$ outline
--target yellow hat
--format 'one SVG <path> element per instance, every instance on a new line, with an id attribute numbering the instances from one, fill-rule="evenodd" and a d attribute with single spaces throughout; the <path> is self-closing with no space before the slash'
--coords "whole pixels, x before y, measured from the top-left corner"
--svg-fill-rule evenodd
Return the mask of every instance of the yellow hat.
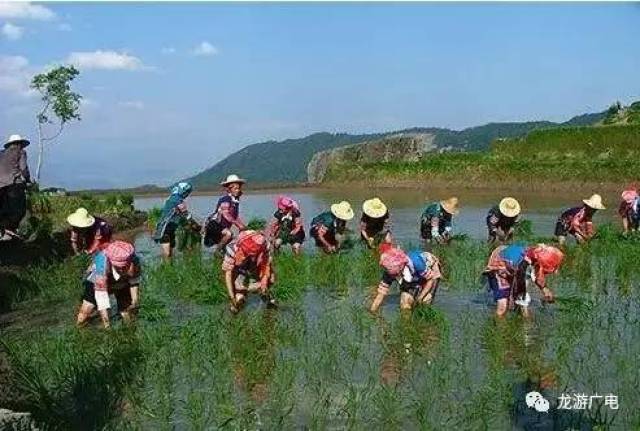
<path id="1" fill-rule="evenodd" d="M 71 226 L 79 228 L 86 228 L 92 226 L 95 222 L 95 218 L 89 214 L 85 208 L 78 208 L 76 211 L 67 217 L 67 221 Z"/>
<path id="2" fill-rule="evenodd" d="M 452 215 L 456 215 L 459 211 L 458 206 L 458 198 L 456 197 L 451 197 L 451 198 L 441 201 L 440 203 L 443 209 L 448 213 Z"/>
<path id="3" fill-rule="evenodd" d="M 584 199 L 583 202 L 588 206 L 594 209 L 600 210 L 604 210 L 605 208 L 602 202 L 602 197 L 598 194 L 594 194 L 588 199 Z"/>
<path id="4" fill-rule="evenodd" d="M 372 218 L 380 218 L 384 216 L 387 212 L 387 206 L 378 198 L 377 197 L 367 200 L 365 200 L 362 206 L 362 211 L 363 209 L 364 214 Z"/>
<path id="5" fill-rule="evenodd" d="M 346 221 L 350 220 L 354 217 L 354 213 L 349 202 L 345 201 L 335 204 L 331 204 L 331 211 L 333 215 L 342 220 Z"/>
<path id="6" fill-rule="evenodd" d="M 502 214 L 507 217 L 512 218 L 517 216 L 521 211 L 521 207 L 519 203 L 515 198 L 511 197 L 505 197 L 500 201 L 499 205 L 499 209 Z"/>

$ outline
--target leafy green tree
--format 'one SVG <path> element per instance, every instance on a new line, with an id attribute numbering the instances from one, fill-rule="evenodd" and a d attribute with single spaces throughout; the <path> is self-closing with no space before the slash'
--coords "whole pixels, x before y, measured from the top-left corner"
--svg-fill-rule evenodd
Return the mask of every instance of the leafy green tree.
<path id="1" fill-rule="evenodd" d="M 78 76 L 79 72 L 74 66 L 58 66 L 46 72 L 35 75 L 31 82 L 31 87 L 41 93 L 42 107 L 36 116 L 38 129 L 38 159 L 35 180 L 39 183 L 44 154 L 45 144 L 54 140 L 60 136 L 66 124 L 73 120 L 80 120 L 79 108 L 82 96 L 71 90 L 71 82 Z M 56 131 L 49 135 L 45 135 L 48 125 L 54 127 Z"/>

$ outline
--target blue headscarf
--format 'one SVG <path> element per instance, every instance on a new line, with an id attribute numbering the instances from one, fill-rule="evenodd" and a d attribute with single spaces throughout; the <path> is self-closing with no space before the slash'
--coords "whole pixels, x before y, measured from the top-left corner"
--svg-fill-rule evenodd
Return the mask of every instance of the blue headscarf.
<path id="1" fill-rule="evenodd" d="M 171 194 L 177 194 L 181 196 L 182 198 L 186 198 L 192 191 L 193 187 L 192 186 L 189 182 L 180 182 L 173 186 L 171 190 Z"/>

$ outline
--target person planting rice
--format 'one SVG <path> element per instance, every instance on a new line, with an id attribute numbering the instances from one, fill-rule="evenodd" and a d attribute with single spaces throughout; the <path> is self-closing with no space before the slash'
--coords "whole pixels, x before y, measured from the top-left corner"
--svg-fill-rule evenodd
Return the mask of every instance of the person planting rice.
<path id="1" fill-rule="evenodd" d="M 109 223 L 102 218 L 90 215 L 85 208 L 79 208 L 67 217 L 67 223 L 71 226 L 70 241 L 73 252 L 77 255 L 83 253 L 92 254 L 104 247 L 110 242 L 113 230 Z"/>
<path id="2" fill-rule="evenodd" d="M 331 205 L 330 211 L 324 212 L 315 217 L 311 222 L 310 233 L 315 240 L 317 247 L 321 248 L 326 253 L 335 253 L 341 246 L 346 228 L 346 223 L 354 217 L 354 213 L 349 202 L 343 201 L 339 203 Z"/>
<path id="3" fill-rule="evenodd" d="M 232 229 L 234 226 L 240 231 L 246 230 L 246 225 L 239 216 L 240 198 L 243 194 L 242 189 L 246 181 L 240 178 L 236 174 L 231 174 L 220 184 L 226 189 L 226 194 L 219 198 L 213 213 L 208 216 L 205 223 L 204 245 L 208 247 L 215 246 L 217 250 L 221 250 L 234 239 Z"/>
<path id="4" fill-rule="evenodd" d="M 83 284 L 84 288 L 81 305 L 77 318 L 77 325 L 82 326 L 89 320 L 93 311 L 97 309 L 104 327 L 109 329 L 110 325 L 109 311 L 110 307 L 109 293 L 113 294 L 116 298 L 118 310 L 126 324 L 131 321 L 139 305 L 139 288 L 141 273 L 141 264 L 132 244 L 122 241 L 114 241 L 95 253 Z"/>
<path id="5" fill-rule="evenodd" d="M 360 227 L 361 239 L 366 243 L 369 248 L 373 248 L 378 245 L 384 242 L 391 243 L 390 224 L 390 218 L 388 210 L 386 206 L 378 197 L 364 201 L 362 208 L 362 216 L 360 222 Z"/>
<path id="6" fill-rule="evenodd" d="M 246 229 L 240 233 L 237 240 L 227 245 L 222 267 L 225 277 L 225 283 L 231 304 L 230 309 L 235 313 L 239 311 L 245 302 L 248 292 L 258 291 L 264 303 L 270 308 L 276 307 L 275 300 L 271 298 L 269 290 L 275 281 L 275 274 L 273 270 L 272 261 L 267 239 L 263 233 Z"/>
<path id="7" fill-rule="evenodd" d="M 636 189 L 624 190 L 621 196 L 622 200 L 621 200 L 618 212 L 622 220 L 623 232 L 625 235 L 631 232 L 637 232 L 640 224 L 640 197 Z"/>
<path id="8" fill-rule="evenodd" d="M 370 308 L 371 312 L 376 312 L 379 308 L 387 295 L 393 282 L 397 281 L 401 292 L 400 303 L 401 310 L 409 310 L 416 304 L 432 304 L 438 287 L 439 281 L 442 277 L 439 259 L 431 253 L 417 250 L 406 253 L 400 249 L 386 243 L 380 246 L 381 253 L 379 262 L 383 269 L 383 274 L 377 290 L 377 294 Z"/>
<path id="9" fill-rule="evenodd" d="M 421 217 L 421 237 L 428 243 L 435 242 L 441 244 L 447 243 L 451 240 L 452 234 L 452 220 L 453 216 L 457 215 L 459 211 L 458 206 L 458 198 L 452 197 L 446 200 L 429 204 L 424 210 Z"/>
<path id="10" fill-rule="evenodd" d="M 191 184 L 187 182 L 180 182 L 171 189 L 171 194 L 164 203 L 161 215 L 156 227 L 155 232 L 153 237 L 155 242 L 160 244 L 162 250 L 162 254 L 165 259 L 170 259 L 173 255 L 173 251 L 176 245 L 176 231 L 181 223 L 186 223 L 194 230 L 198 231 L 201 229 L 188 210 L 185 201 L 187 197 L 191 194 L 193 189 Z"/>
<path id="11" fill-rule="evenodd" d="M 501 200 L 499 204 L 491 208 L 488 213 L 486 220 L 488 231 L 488 243 L 505 243 L 512 239 L 521 209 L 519 202 L 515 199 L 511 197 L 506 197 Z"/>
<path id="12" fill-rule="evenodd" d="M 276 251 L 284 244 L 291 244 L 294 254 L 300 254 L 302 245 L 305 239 L 305 234 L 299 204 L 294 200 L 288 197 L 282 196 L 277 199 L 277 209 L 273 216 L 274 217 L 270 227 L 270 235 Z"/>
<path id="13" fill-rule="evenodd" d="M 578 243 L 584 243 L 591 239 L 595 233 L 595 229 L 592 219 L 596 211 L 605 209 L 600 194 L 594 194 L 588 199 L 583 199 L 583 205 L 566 210 L 562 213 L 557 221 L 555 229 L 555 235 L 558 241 L 561 245 L 565 243 L 567 234 L 573 235 Z"/>
<path id="14" fill-rule="evenodd" d="M 554 297 L 553 293 L 546 284 L 546 275 L 557 272 L 565 255 L 555 247 L 542 244 L 533 246 L 517 245 L 499 246 L 492 252 L 484 273 L 488 280 L 488 286 L 497 304 L 496 315 L 501 318 L 509 310 L 519 306 L 523 314 L 527 314 L 531 299 L 526 289 L 528 276 L 539 288 L 543 294 L 545 302 L 554 302 Z"/>

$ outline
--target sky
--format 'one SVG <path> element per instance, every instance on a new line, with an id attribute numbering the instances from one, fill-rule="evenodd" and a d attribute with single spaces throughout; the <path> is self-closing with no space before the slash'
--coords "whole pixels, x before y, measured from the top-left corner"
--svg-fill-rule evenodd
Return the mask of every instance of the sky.
<path id="1" fill-rule="evenodd" d="M 28 85 L 32 76 L 54 65 L 73 64 L 81 71 L 72 87 L 82 95 L 81 121 L 68 124 L 60 138 L 47 148 L 41 183 L 74 189 L 122 187 L 153 183 L 163 185 L 194 174 L 251 143 L 301 137 L 319 131 L 361 133 L 397 130 L 409 127 L 445 127 L 460 129 L 490 122 L 543 120 L 562 121 L 581 113 L 601 111 L 617 100 L 625 104 L 640 99 L 640 3 L 533 4 L 475 3 L 185 3 L 0 3 L 0 137 L 17 133 L 36 140 L 35 116 L 41 100 Z M 36 163 L 36 144 L 28 147 L 32 171 Z"/>

